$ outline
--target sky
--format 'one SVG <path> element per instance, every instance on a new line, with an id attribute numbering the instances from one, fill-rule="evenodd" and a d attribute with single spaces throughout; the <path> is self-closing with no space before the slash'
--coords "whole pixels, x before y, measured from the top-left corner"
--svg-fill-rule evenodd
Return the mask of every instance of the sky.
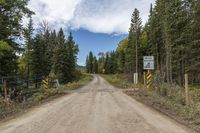
<path id="1" fill-rule="evenodd" d="M 67 36 L 70 30 L 73 34 L 75 42 L 79 45 L 79 49 L 80 51 L 78 57 L 78 65 L 85 65 L 85 60 L 87 55 L 89 51 L 93 51 L 96 56 L 100 52 L 104 52 L 113 50 L 117 47 L 120 40 L 127 37 L 128 30 L 130 26 L 130 22 L 132 13 L 134 8 L 138 8 L 144 25 L 148 18 L 150 5 L 152 3 L 154 3 L 154 0 L 30 0 L 28 7 L 36 13 L 33 17 L 34 27 L 37 28 L 38 24 L 44 20 L 48 22 L 51 27 L 57 30 L 62 26 Z M 24 24 L 25 26 L 28 20 L 24 20 Z"/>

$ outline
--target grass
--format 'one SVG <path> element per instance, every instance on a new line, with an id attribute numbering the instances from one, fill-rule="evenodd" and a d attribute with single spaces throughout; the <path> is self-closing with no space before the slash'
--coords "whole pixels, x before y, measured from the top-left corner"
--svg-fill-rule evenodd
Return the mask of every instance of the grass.
<path id="1" fill-rule="evenodd" d="M 19 103 L 11 101 L 8 102 L 6 101 L 1 97 L 0 98 L 0 121 L 3 120 L 8 117 L 13 117 L 18 114 L 18 113 L 23 112 L 28 109 L 34 106 L 36 106 L 40 104 L 51 100 L 66 94 L 68 94 L 69 89 L 70 90 L 74 90 L 79 88 L 89 83 L 93 78 L 92 76 L 88 75 L 82 75 L 80 79 L 74 82 L 65 84 L 60 87 L 59 89 L 51 88 L 47 90 L 45 90 L 42 88 L 41 88 L 28 99 L 25 101 L 21 103 Z"/>
<path id="2" fill-rule="evenodd" d="M 116 87 L 124 89 L 131 88 L 133 85 L 128 82 L 128 79 L 127 81 L 125 75 L 113 74 L 115 75 L 100 75 L 103 77 L 110 83 Z"/>
<path id="3" fill-rule="evenodd" d="M 135 86 L 129 83 L 124 75 L 103 75 L 104 78 L 109 82 L 115 86 L 123 89 L 130 88 L 134 88 L 138 87 L 140 89 L 125 90 L 124 92 L 132 97 L 137 100 L 147 105 L 152 107 L 161 112 L 186 125 L 188 125 L 192 128 L 199 132 L 200 132 L 200 90 L 199 86 L 194 86 L 190 87 L 190 92 L 189 90 L 190 98 L 190 106 L 185 106 L 184 88 L 180 87 L 176 85 L 171 85 L 164 83 L 158 85 L 148 89 L 146 87 L 141 84 L 137 86 Z"/>
<path id="4" fill-rule="evenodd" d="M 89 83 L 93 78 L 91 75 L 83 75 L 80 80 L 69 83 L 61 86 L 61 92 L 62 90 L 67 91 L 74 90 L 79 88 Z"/>

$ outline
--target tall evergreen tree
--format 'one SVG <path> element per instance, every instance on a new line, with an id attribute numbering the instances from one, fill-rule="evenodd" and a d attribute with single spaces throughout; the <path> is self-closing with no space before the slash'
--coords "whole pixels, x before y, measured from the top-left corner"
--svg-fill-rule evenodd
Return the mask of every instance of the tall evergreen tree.
<path id="1" fill-rule="evenodd" d="M 70 31 L 70 34 L 67 39 L 66 42 L 67 52 L 66 50 L 67 54 L 67 61 L 66 59 L 67 64 L 66 68 L 68 72 L 68 74 L 66 74 L 66 76 L 69 82 L 70 81 L 74 80 L 74 79 L 76 75 L 73 74 L 75 74 L 74 71 L 75 73 L 76 64 L 78 49 L 78 47 L 75 43 L 73 39 L 72 33 Z"/>
<path id="2" fill-rule="evenodd" d="M 35 36 L 32 48 L 32 51 L 30 55 L 31 63 L 30 61 L 31 66 L 30 66 L 32 74 L 33 75 L 37 77 L 39 79 L 40 79 L 44 76 L 47 76 L 47 73 L 45 73 L 46 66 L 45 65 L 45 61 L 44 52 L 45 48 L 44 41 L 41 35 L 36 35 L 36 38 Z"/>
<path id="3" fill-rule="evenodd" d="M 89 55 L 89 73 L 92 73 L 93 71 L 93 57 L 94 59 L 93 54 L 90 50 Z"/>
<path id="4" fill-rule="evenodd" d="M 90 65 L 89 62 L 89 57 L 87 55 L 86 62 L 86 72 L 89 73 L 90 66 L 88 65 Z"/>
<path id="5" fill-rule="evenodd" d="M 97 74 L 98 72 L 98 64 L 96 56 L 94 56 L 93 61 L 93 73 Z"/>
<path id="6" fill-rule="evenodd" d="M 67 54 L 67 48 L 65 44 L 65 38 L 64 33 L 62 29 L 61 27 L 60 29 L 57 36 L 57 44 L 54 50 L 54 57 L 53 61 L 54 61 L 53 67 L 53 71 L 61 83 L 66 82 L 67 78 L 67 77 L 64 76 L 67 75 L 67 71 L 66 67 L 68 67 L 67 61 L 68 57 L 67 58 L 68 54 L 67 56 L 68 52 Z"/>
<path id="7" fill-rule="evenodd" d="M 139 43 L 139 39 L 141 35 L 141 27 L 142 29 L 141 22 L 142 24 L 141 19 L 142 18 L 140 18 L 138 9 L 135 9 L 132 15 L 131 21 L 131 25 L 129 31 L 128 41 L 126 57 L 126 67 L 128 71 L 132 76 L 134 71 L 137 73 L 138 73 L 138 48 L 140 41 Z M 133 80 L 133 75 L 132 77 L 132 82 Z"/>
<path id="8" fill-rule="evenodd" d="M 27 64 L 26 69 L 27 67 L 27 73 L 26 77 L 27 81 L 27 88 L 29 88 L 29 84 L 30 70 L 30 51 L 33 41 L 33 31 L 34 33 L 33 25 L 33 21 L 31 17 L 30 16 L 29 22 L 26 28 L 25 29 L 25 35 L 24 35 L 26 42 L 26 51 L 25 55 L 27 55 Z"/>

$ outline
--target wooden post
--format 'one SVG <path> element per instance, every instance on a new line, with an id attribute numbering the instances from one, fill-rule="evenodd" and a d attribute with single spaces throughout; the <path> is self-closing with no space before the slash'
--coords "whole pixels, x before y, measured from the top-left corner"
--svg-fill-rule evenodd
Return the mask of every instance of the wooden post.
<path id="1" fill-rule="evenodd" d="M 188 74 L 185 74 L 185 100 L 186 106 L 189 106 L 189 93 L 188 80 Z"/>
<path id="2" fill-rule="evenodd" d="M 147 73 L 143 72 L 143 78 L 144 84 L 146 87 L 146 74 Z"/>
<path id="3" fill-rule="evenodd" d="M 7 102 L 7 81 L 5 79 L 3 82 L 4 94 L 5 99 Z"/>

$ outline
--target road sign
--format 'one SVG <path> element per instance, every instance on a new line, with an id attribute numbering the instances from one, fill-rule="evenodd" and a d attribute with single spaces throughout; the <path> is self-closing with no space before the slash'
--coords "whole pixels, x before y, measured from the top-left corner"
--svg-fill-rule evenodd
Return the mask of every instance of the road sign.
<path id="1" fill-rule="evenodd" d="M 146 70 L 154 70 L 154 56 L 144 56 L 143 59 L 143 69 Z"/>

